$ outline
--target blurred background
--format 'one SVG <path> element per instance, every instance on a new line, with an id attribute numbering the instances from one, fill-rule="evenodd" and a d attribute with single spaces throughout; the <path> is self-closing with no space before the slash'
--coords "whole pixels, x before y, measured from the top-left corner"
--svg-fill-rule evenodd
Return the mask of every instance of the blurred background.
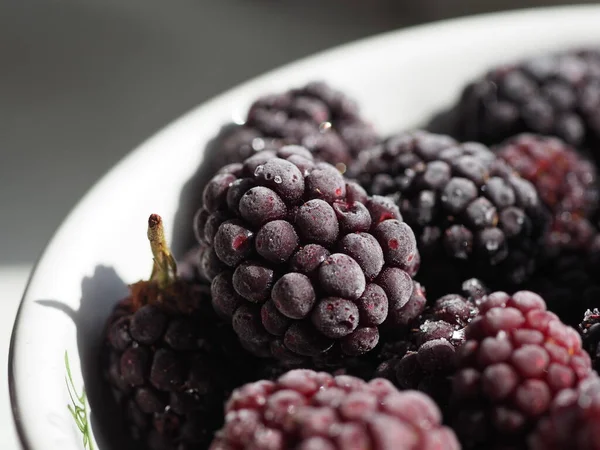
<path id="1" fill-rule="evenodd" d="M 94 182 L 127 153 L 166 124 L 200 103 L 243 81 L 283 64 L 322 49 L 381 32 L 440 19 L 513 8 L 552 5 L 570 2 L 530 0 L 169 0 L 0 0 L 0 231 L 0 265 L 32 264 L 64 217 Z"/>
<path id="2" fill-rule="evenodd" d="M 28 273 L 52 233 L 83 194 L 117 161 L 160 128 L 195 106 L 237 84 L 273 68 L 319 50 L 381 32 L 446 18 L 510 9 L 536 7 L 571 3 L 551 0 L 157 0 L 0 0 L 0 286 L 3 292 L 0 304 L 6 308 L 0 316 L 0 358 L 5 361 L 12 321 Z M 0 449 L 12 450 L 17 447 L 9 417 L 6 391 L 0 391 Z"/>

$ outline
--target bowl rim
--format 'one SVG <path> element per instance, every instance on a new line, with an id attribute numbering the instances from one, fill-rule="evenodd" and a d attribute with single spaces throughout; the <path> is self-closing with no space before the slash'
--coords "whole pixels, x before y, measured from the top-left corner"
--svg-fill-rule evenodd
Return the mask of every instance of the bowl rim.
<path id="1" fill-rule="evenodd" d="M 29 297 L 30 288 L 38 273 L 39 267 L 48 255 L 49 248 L 61 230 L 76 217 L 82 206 L 88 203 L 93 193 L 100 191 L 112 179 L 117 177 L 123 170 L 144 157 L 153 142 L 181 127 L 193 116 L 205 110 L 210 110 L 213 106 L 234 98 L 254 85 L 262 84 L 282 73 L 286 73 L 316 62 L 320 63 L 328 58 L 358 51 L 367 47 L 376 46 L 390 39 L 405 39 L 414 34 L 416 39 L 423 34 L 448 32 L 458 28 L 476 28 L 482 24 L 513 19 L 523 20 L 533 17 L 539 18 L 555 16 L 559 14 L 568 14 L 573 17 L 591 14 L 600 14 L 600 4 L 575 4 L 569 5 L 521 8 L 463 16 L 449 19 L 442 19 L 374 34 L 321 50 L 266 71 L 211 97 L 176 117 L 147 137 L 121 158 L 89 188 L 70 210 L 47 241 L 32 267 L 19 303 L 11 334 L 8 359 L 8 382 L 10 406 L 18 440 L 23 450 L 35 450 L 29 439 L 35 431 L 27 426 L 19 407 L 20 399 L 17 390 L 15 359 L 19 346 L 19 332 L 26 318 L 23 313 L 24 305 L 32 301 Z"/>

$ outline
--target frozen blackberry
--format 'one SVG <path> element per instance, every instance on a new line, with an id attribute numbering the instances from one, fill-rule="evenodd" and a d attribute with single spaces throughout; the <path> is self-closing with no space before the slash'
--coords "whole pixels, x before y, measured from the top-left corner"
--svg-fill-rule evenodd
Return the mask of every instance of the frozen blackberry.
<path id="1" fill-rule="evenodd" d="M 218 161 L 219 165 L 242 161 L 256 152 L 264 150 L 277 150 L 286 145 L 301 145 L 313 154 L 316 160 L 328 162 L 341 168 L 348 164 L 360 151 L 377 143 L 378 137 L 373 127 L 360 117 L 358 107 L 354 101 L 344 94 L 321 82 L 312 83 L 280 93 L 267 95 L 256 100 L 250 107 L 244 124 L 231 129 L 222 144 L 222 151 Z"/>
<path id="2" fill-rule="evenodd" d="M 557 314 L 563 322 L 571 326 L 576 327 L 582 319 L 586 310 L 600 307 L 600 235 L 585 220 L 582 229 L 575 232 L 572 226 L 568 231 L 567 238 L 548 243 L 539 257 L 536 272 L 522 287 L 537 293 L 545 299 L 549 310 Z M 578 223 L 574 221 L 571 225 Z"/>
<path id="3" fill-rule="evenodd" d="M 596 307 L 597 308 L 589 309 L 584 313 L 583 320 L 579 325 L 579 331 L 582 338 L 583 348 L 587 351 L 591 358 L 594 369 L 598 372 L 600 369 L 600 309 Z M 600 303 L 597 299 L 600 299 L 600 287 L 598 287 L 597 295 L 595 299 L 596 304 Z"/>
<path id="4" fill-rule="evenodd" d="M 209 450 L 265 450 L 278 449 L 301 450 L 336 450 L 351 449 L 394 450 L 458 450 L 460 446 L 452 430 L 442 425 L 440 413 L 434 402 L 422 393 L 412 391 L 399 392 L 386 380 L 374 379 L 368 383 L 350 376 L 332 376 L 326 373 L 307 370 L 292 370 L 274 381 L 261 381 L 243 386 L 235 390 L 226 405 L 225 425 L 216 435 Z"/>
<path id="5" fill-rule="evenodd" d="M 528 134 L 522 134 L 509 139 L 494 149 L 499 157 L 503 160 L 522 177 L 530 181 L 536 188 L 541 199 L 555 216 L 559 216 L 565 213 L 580 217 L 588 217 L 597 208 L 598 196 L 597 177 L 595 167 L 580 155 L 569 145 L 557 138 Z"/>
<path id="6" fill-rule="evenodd" d="M 519 286 L 534 270 L 533 260 L 540 248 L 549 217 L 532 184 L 512 171 L 485 146 L 475 143 L 460 144 L 450 137 L 421 131 L 414 131 L 392 136 L 379 146 L 362 153 L 350 172 L 371 195 L 393 195 L 407 224 L 414 229 L 422 258 L 418 279 L 434 298 L 450 292 L 459 292 L 461 280 L 473 277 L 480 279 L 492 289 Z"/>
<path id="7" fill-rule="evenodd" d="M 458 370 L 454 376 L 451 401 L 452 425 L 465 449 L 526 448 L 526 438 L 541 419 L 549 412 L 551 403 L 563 390 L 575 387 L 579 381 L 593 375 L 589 357 L 581 347 L 581 339 L 574 329 L 563 324 L 557 316 L 547 310 L 544 300 L 533 292 L 520 291 L 510 296 L 502 292 L 496 292 L 485 297 L 479 304 L 479 313 L 465 329 L 466 341 L 458 352 Z"/>
<path id="8" fill-rule="evenodd" d="M 398 339 L 388 338 L 380 348 L 378 356 L 382 361 L 374 375 L 389 379 L 400 389 L 417 389 L 426 393 L 444 410 L 447 406 L 451 383 L 451 377 L 456 369 L 456 349 L 465 342 L 464 328 L 478 313 L 477 303 L 485 296 L 486 289 L 479 280 L 471 279 L 463 283 L 463 296 L 456 294 L 447 294 L 425 308 L 425 296 L 409 317 L 406 326 L 409 331 Z"/>
<path id="9" fill-rule="evenodd" d="M 597 151 L 600 140 L 600 50 L 583 50 L 541 55 L 531 59 L 496 67 L 481 78 L 473 81 L 465 88 L 456 109 L 456 138 L 463 140 L 472 140 L 489 144 L 496 144 L 514 135 L 525 132 L 557 136 L 576 148 L 588 148 L 597 161 L 600 155 Z"/>
<path id="10" fill-rule="evenodd" d="M 350 356 L 362 355 L 373 349 L 379 341 L 379 325 L 394 325 L 400 310 L 408 303 L 415 288 L 412 277 L 418 257 L 415 238 L 411 228 L 404 222 L 395 203 L 384 197 L 369 197 L 358 185 L 346 181 L 338 170 L 330 164 L 314 162 L 312 154 L 299 146 L 286 146 L 277 151 L 258 152 L 244 161 L 240 172 L 217 175 L 208 183 L 204 192 L 204 207 L 196 216 L 196 234 L 203 246 L 204 273 L 212 282 L 212 299 L 215 310 L 231 322 L 244 347 L 260 356 L 270 357 L 296 364 L 332 350 Z"/>
<path id="11" fill-rule="evenodd" d="M 219 324 L 211 305 L 209 288 L 196 283 L 196 270 L 184 263 L 177 277 L 177 267 L 165 242 L 161 217 L 152 214 L 149 220 L 148 235 L 154 257 L 154 264 L 151 279 L 131 285 L 129 296 L 120 302 L 107 323 L 102 367 L 106 378 L 112 387 L 119 405 L 126 411 L 128 423 L 134 438 L 147 448 L 154 450 L 206 449 L 213 434 L 222 424 L 220 416 L 223 403 L 233 388 L 244 381 L 239 375 L 253 370 L 250 360 L 245 356 L 230 328 Z"/>
<path id="12" fill-rule="evenodd" d="M 576 388 L 568 389 L 561 392 L 553 401 L 548 416 L 540 420 L 536 429 L 528 440 L 530 450 L 600 450 L 600 440 L 598 440 L 598 425 L 600 421 L 600 379 L 595 376 L 582 381 Z"/>

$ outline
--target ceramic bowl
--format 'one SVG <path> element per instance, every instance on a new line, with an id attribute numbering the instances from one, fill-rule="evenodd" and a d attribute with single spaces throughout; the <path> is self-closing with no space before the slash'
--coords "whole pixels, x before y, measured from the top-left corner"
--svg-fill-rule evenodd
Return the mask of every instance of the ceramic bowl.
<path id="1" fill-rule="evenodd" d="M 253 99 L 261 95 L 295 87 L 312 80 L 323 80 L 357 98 L 364 116 L 383 134 L 420 126 L 436 112 L 452 104 L 466 82 L 496 64 L 544 52 L 600 43 L 600 6 L 583 6 L 520 11 L 442 22 L 384 34 L 336 48 L 281 68 L 242 85 L 200 106 L 166 127 L 134 151 L 107 174 L 78 204 L 55 234 L 36 266 L 21 304 L 12 337 L 9 376 L 13 412 L 23 447 L 30 450 L 80 450 L 85 448 L 108 449 L 112 434 L 110 422 L 101 419 L 111 415 L 97 370 L 97 352 L 103 324 L 112 307 L 126 292 L 126 285 L 148 276 L 151 264 L 145 230 L 149 213 L 159 213 L 165 221 L 168 236 L 172 238 L 176 214 L 186 196 L 181 194 L 186 183 L 203 160 L 205 147 L 223 124 L 242 117 Z M 68 393 L 74 388 L 79 395 L 85 387 L 89 398 L 85 403 L 90 437 L 87 443 L 67 406 L 73 404 Z M 67 379 L 66 356 L 69 362 L 72 381 Z"/>

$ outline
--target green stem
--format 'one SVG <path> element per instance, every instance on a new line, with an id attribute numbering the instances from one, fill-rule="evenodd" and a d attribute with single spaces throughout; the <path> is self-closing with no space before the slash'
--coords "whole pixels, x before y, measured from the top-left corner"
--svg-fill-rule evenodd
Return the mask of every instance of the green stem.
<path id="1" fill-rule="evenodd" d="M 161 288 L 166 287 L 177 279 L 177 269 L 176 262 L 170 251 L 165 238 L 162 218 L 156 214 L 151 214 L 148 220 L 148 230 L 147 234 L 149 239 L 153 256 L 154 262 L 150 280 L 157 281 Z"/>

